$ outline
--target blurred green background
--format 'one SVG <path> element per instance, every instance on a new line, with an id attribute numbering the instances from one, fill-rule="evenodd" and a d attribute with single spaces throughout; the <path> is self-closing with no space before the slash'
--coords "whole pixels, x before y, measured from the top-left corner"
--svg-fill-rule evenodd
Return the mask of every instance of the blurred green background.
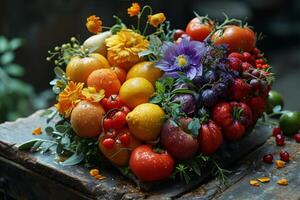
<path id="1" fill-rule="evenodd" d="M 68 41 L 71 36 L 78 36 L 82 41 L 90 35 L 85 28 L 85 20 L 90 14 L 95 14 L 101 17 L 105 25 L 110 26 L 113 22 L 112 14 L 118 15 L 127 23 L 132 23 L 131 19 L 127 15 L 127 9 L 133 1 L 123 0 L 112 0 L 108 1 L 96 0 L 0 0 L 0 121 L 13 120 L 19 117 L 28 115 L 35 110 L 51 106 L 55 101 L 50 91 L 49 81 L 54 77 L 52 64 L 46 61 L 47 51 L 57 45 Z M 254 27 L 256 31 L 264 34 L 264 40 L 258 42 L 258 47 L 264 51 L 276 74 L 276 81 L 273 88 L 284 95 L 287 109 L 300 110 L 300 56 L 300 0 L 294 0 L 186 0 L 174 0 L 170 1 L 164 0 L 138 1 L 141 5 L 150 4 L 158 12 L 165 12 L 168 19 L 172 22 L 173 28 L 184 28 L 189 20 L 193 17 L 193 10 L 202 15 L 208 15 L 213 18 L 223 20 L 222 11 L 229 16 L 247 20 Z"/>

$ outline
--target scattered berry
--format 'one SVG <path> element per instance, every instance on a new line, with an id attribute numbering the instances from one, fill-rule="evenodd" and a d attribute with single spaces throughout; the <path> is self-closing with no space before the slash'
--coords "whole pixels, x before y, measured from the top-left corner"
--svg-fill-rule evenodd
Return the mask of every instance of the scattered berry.
<path id="1" fill-rule="evenodd" d="M 268 154 L 263 156 L 263 161 L 266 163 L 272 163 L 273 162 L 273 158 L 272 154 Z"/>
<path id="2" fill-rule="evenodd" d="M 280 159 L 283 161 L 288 162 L 289 160 L 289 153 L 286 151 L 282 150 L 281 152 L 280 150 Z"/>
<path id="3" fill-rule="evenodd" d="M 277 146 L 283 146 L 285 143 L 285 138 L 283 134 L 279 134 L 275 136 L 275 138 Z"/>
<path id="4" fill-rule="evenodd" d="M 294 135 L 294 138 L 297 143 L 300 143 L 300 133 L 298 133 Z"/>
<path id="5" fill-rule="evenodd" d="M 250 185 L 253 186 L 258 187 L 259 186 L 259 182 L 256 180 L 250 180 Z"/>
<path id="6" fill-rule="evenodd" d="M 274 127 L 272 133 L 274 137 L 277 135 L 282 134 L 282 132 L 280 128 L 279 127 L 275 127 L 275 129 Z"/>
<path id="7" fill-rule="evenodd" d="M 256 179 L 262 183 L 266 183 L 270 181 L 270 178 L 266 177 L 260 177 L 262 178 L 258 178 Z"/>

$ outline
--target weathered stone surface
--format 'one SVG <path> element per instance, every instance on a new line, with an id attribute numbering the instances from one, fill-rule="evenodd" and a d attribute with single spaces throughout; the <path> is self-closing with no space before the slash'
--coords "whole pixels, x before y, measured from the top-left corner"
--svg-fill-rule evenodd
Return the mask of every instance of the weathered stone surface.
<path id="1" fill-rule="evenodd" d="M 155 184 L 148 192 L 139 190 L 131 181 L 124 177 L 115 169 L 100 162 L 99 167 L 103 175 L 107 177 L 106 179 L 99 181 L 90 176 L 87 169 L 81 166 L 62 166 L 55 162 L 54 156 L 49 154 L 45 155 L 40 153 L 30 154 L 26 152 L 18 151 L 14 145 L 35 138 L 31 133 L 33 129 L 39 126 L 46 127 L 46 119 L 40 117 L 42 110 L 25 119 L 20 119 L 15 122 L 11 122 L 0 125 L 0 164 L 8 171 L 23 174 L 22 178 L 17 187 L 23 189 L 29 181 L 34 182 L 40 181 L 41 185 L 39 189 L 47 191 L 51 190 L 56 191 L 64 190 L 65 199 L 76 199 L 71 196 L 85 197 L 85 199 L 169 199 L 177 198 L 184 199 L 197 199 L 228 198 L 239 199 L 239 196 L 233 195 L 242 195 L 240 191 L 244 193 L 243 199 L 252 192 L 261 191 L 261 197 L 268 197 L 263 195 L 263 187 L 268 187 L 267 183 L 259 188 L 252 188 L 249 184 L 249 178 L 253 176 L 258 176 L 258 172 L 266 172 L 261 170 L 256 173 L 257 168 L 263 168 L 267 167 L 259 161 L 264 151 L 269 151 L 275 146 L 268 143 L 264 145 L 253 153 L 243 162 L 235 165 L 234 173 L 230 177 L 229 188 L 224 187 L 220 187 L 217 181 L 209 179 L 210 175 L 208 170 L 203 177 L 193 180 L 189 185 L 176 181 L 172 181 Z M 272 133 L 268 128 L 263 126 L 259 126 L 250 134 L 237 143 L 224 144 L 222 148 L 222 153 L 223 163 L 227 166 L 232 166 L 232 164 L 244 157 L 251 151 L 262 145 Z M 296 167 L 299 162 L 295 161 L 290 162 L 287 169 L 299 177 L 299 172 L 296 172 Z M 11 188 L 7 190 L 16 197 L 26 199 L 26 195 L 30 194 L 19 191 L 13 193 Z M 290 188 L 289 191 L 293 191 L 295 184 L 299 184 L 300 179 L 294 177 L 291 181 L 290 186 L 281 188 Z M 299 150 L 299 145 L 288 141 L 287 146 L 290 148 Z M 53 199 L 55 192 L 50 196 L 44 197 L 42 192 L 35 194 L 41 196 L 45 199 Z M 11 176 L 8 184 L 17 184 L 14 180 L 18 177 Z M 272 182 L 273 187 L 269 184 L 272 190 L 277 188 L 276 182 Z M 268 173 L 274 173 L 274 180 L 277 176 L 274 170 Z M 7 177 L 6 173 L 0 173 L 0 176 Z M 37 137 L 43 138 L 47 135 L 43 134 Z M 54 185 L 57 187 L 50 187 L 46 185 Z M 297 158 L 299 160 L 299 153 Z"/>

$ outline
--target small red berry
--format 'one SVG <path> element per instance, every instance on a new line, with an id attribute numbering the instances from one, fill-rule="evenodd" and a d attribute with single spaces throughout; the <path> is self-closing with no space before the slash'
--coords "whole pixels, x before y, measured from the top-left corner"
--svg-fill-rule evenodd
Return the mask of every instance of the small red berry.
<path id="1" fill-rule="evenodd" d="M 108 129 L 112 128 L 112 121 L 113 123 L 112 119 L 108 118 L 105 118 L 103 121 L 103 127 L 105 131 L 110 130 Z"/>
<path id="2" fill-rule="evenodd" d="M 279 127 L 275 127 L 275 129 L 274 127 L 272 133 L 274 137 L 277 135 L 282 134 L 282 132 L 280 128 Z"/>
<path id="3" fill-rule="evenodd" d="M 128 147 L 130 144 L 130 136 L 128 134 L 125 134 L 121 135 L 119 139 L 120 139 L 122 145 L 126 147 Z"/>
<path id="4" fill-rule="evenodd" d="M 298 133 L 294 135 L 294 138 L 297 143 L 300 143 L 300 133 Z"/>
<path id="5" fill-rule="evenodd" d="M 111 138 L 107 138 L 102 141 L 102 145 L 106 148 L 109 149 L 113 148 L 114 144 L 115 144 L 115 140 Z"/>
<path id="6" fill-rule="evenodd" d="M 285 138 L 283 134 L 279 134 L 275 136 L 275 138 L 277 146 L 283 146 L 285 143 Z"/>
<path id="7" fill-rule="evenodd" d="M 281 150 L 280 153 L 280 159 L 283 161 L 288 162 L 289 160 L 289 153 L 287 151 Z"/>
<path id="8" fill-rule="evenodd" d="M 263 156 L 263 161 L 266 163 L 272 163 L 273 162 L 273 158 L 272 154 L 268 154 Z"/>

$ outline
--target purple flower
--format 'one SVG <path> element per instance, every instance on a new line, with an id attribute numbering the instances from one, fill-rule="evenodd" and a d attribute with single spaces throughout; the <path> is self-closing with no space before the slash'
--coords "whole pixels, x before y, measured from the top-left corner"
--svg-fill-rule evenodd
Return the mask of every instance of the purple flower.
<path id="1" fill-rule="evenodd" d="M 169 42 L 165 42 L 162 47 L 161 50 L 163 57 L 157 64 L 157 67 L 163 71 L 164 71 L 166 76 L 170 76 L 175 78 L 179 76 L 179 72 L 185 73 L 189 79 L 193 79 L 197 75 L 201 75 L 203 66 L 202 67 L 201 59 L 204 55 L 206 51 L 206 47 L 204 43 L 199 42 L 195 41 L 190 41 L 186 38 L 183 38 L 181 42 L 177 44 Z"/>

